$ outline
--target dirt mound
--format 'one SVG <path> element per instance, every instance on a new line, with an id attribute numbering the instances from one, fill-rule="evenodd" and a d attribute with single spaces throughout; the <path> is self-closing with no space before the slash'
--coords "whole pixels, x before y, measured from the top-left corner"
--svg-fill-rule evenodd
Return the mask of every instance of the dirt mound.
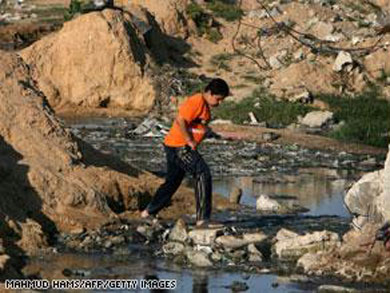
<path id="1" fill-rule="evenodd" d="M 147 72 L 149 59 L 145 45 L 141 40 L 136 28 L 132 25 L 131 16 L 120 11 L 107 9 L 101 12 L 94 12 L 83 15 L 72 21 L 65 23 L 63 28 L 59 32 L 46 37 L 20 52 L 20 56 L 31 66 L 33 76 L 37 81 L 39 87 L 47 97 L 51 106 L 60 111 L 65 108 L 76 106 L 82 108 L 102 108 L 132 110 L 140 112 L 147 112 L 154 104 L 156 93 L 151 79 Z"/>
<path id="2" fill-rule="evenodd" d="M 0 238 L 3 239 L 4 253 L 11 255 L 22 255 L 47 246 L 50 242 L 50 235 L 58 230 L 69 230 L 82 227 L 96 227 L 111 218 L 117 213 L 129 209 L 136 210 L 139 196 L 152 192 L 153 186 L 157 185 L 157 178 L 128 166 L 124 168 L 118 164 L 108 164 L 121 172 L 105 167 L 105 159 L 95 151 L 87 149 L 85 145 L 79 146 L 68 130 L 63 128 L 60 122 L 56 119 L 45 98 L 29 75 L 29 68 L 20 58 L 13 54 L 0 52 L 0 82 L 1 86 L 0 99 L 0 193 L 2 197 L 0 208 Z"/>

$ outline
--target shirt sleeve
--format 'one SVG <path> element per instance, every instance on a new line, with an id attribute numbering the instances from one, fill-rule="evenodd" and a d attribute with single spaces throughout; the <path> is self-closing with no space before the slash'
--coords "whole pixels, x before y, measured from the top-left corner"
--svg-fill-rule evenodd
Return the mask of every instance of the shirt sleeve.
<path id="1" fill-rule="evenodd" d="M 189 98 L 183 103 L 179 109 L 179 116 L 180 116 L 185 119 L 185 121 L 189 123 L 199 117 L 202 112 L 203 104 L 202 99 L 193 98 Z"/>

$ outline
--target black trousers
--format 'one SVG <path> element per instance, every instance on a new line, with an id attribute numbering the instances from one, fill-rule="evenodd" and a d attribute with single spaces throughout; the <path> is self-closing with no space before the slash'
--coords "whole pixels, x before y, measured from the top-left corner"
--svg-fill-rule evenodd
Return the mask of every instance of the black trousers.
<path id="1" fill-rule="evenodd" d="M 167 166 L 167 172 L 165 182 L 160 186 L 152 200 L 147 207 L 148 214 L 156 214 L 163 208 L 168 205 L 173 195 L 179 187 L 186 173 L 190 173 L 194 176 L 195 182 L 196 212 L 196 216 L 197 220 L 207 220 L 210 218 L 212 206 L 212 183 L 210 169 L 198 151 L 194 150 L 187 146 L 183 147 L 172 147 L 164 146 L 166 154 Z"/>

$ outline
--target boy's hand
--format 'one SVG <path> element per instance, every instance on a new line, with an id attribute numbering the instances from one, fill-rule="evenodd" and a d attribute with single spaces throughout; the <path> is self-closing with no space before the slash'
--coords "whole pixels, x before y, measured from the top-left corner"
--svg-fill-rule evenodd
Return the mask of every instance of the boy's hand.
<path id="1" fill-rule="evenodd" d="M 187 144 L 192 150 L 196 150 L 197 144 L 194 140 L 189 140 L 188 142 L 187 140 Z"/>

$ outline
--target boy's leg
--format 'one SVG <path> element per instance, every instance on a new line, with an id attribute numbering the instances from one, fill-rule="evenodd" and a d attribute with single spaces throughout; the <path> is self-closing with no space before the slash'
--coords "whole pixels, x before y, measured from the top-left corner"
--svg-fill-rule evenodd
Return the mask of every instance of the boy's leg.
<path id="1" fill-rule="evenodd" d="M 196 210 L 197 217 L 197 221 L 207 220 L 211 217 L 212 203 L 212 181 L 210 169 L 200 154 L 196 150 L 192 150 L 188 148 L 185 148 L 178 151 L 179 164 L 181 165 L 184 170 L 193 174 L 195 181 Z"/>
<path id="2" fill-rule="evenodd" d="M 206 163 L 202 157 L 197 166 L 195 177 L 195 192 L 197 204 L 197 221 L 209 220 L 211 215 L 212 203 L 212 181 L 210 169 Z"/>
<path id="3" fill-rule="evenodd" d="M 168 204 L 172 196 L 176 191 L 180 185 L 184 177 L 185 173 L 184 169 L 178 164 L 177 159 L 176 148 L 164 147 L 166 153 L 167 167 L 167 172 L 165 182 L 159 187 L 154 196 L 152 200 L 148 205 L 146 209 L 147 213 L 151 215 L 156 214 L 163 208 Z"/>

